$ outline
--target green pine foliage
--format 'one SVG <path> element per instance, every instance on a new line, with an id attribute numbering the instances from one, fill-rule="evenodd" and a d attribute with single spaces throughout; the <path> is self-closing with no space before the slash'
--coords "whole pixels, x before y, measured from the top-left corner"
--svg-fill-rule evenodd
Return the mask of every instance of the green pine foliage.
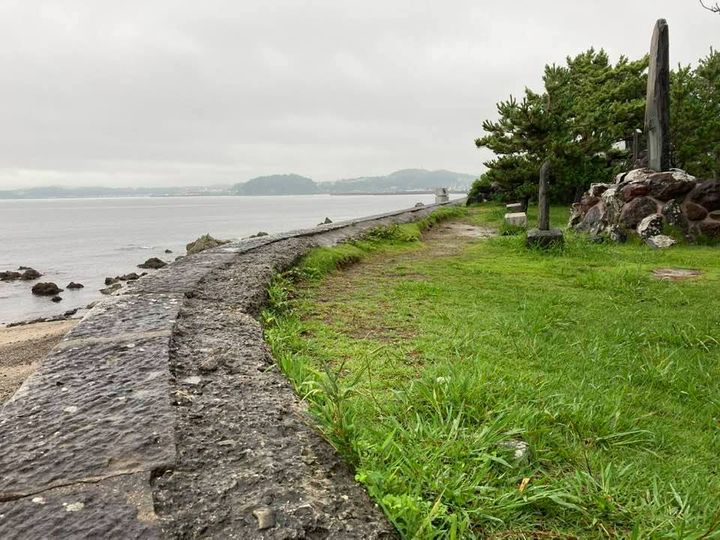
<path id="1" fill-rule="evenodd" d="M 693 70 L 690 66 L 679 66 L 677 71 L 672 73 L 672 86 L 671 133 L 676 165 L 701 178 L 720 179 L 720 52 L 711 49 L 708 56 L 700 60 L 697 68 Z"/>
<path id="2" fill-rule="evenodd" d="M 648 59 L 632 60 L 622 57 L 613 65 L 603 50 L 591 49 L 574 57 L 568 57 L 565 65 L 545 66 L 543 93 L 526 89 L 522 99 L 510 98 L 497 104 L 498 119 L 483 122 L 484 136 L 475 141 L 477 146 L 489 148 L 496 154 L 496 158 L 485 163 L 488 169 L 471 190 L 470 202 L 481 201 L 489 191 L 505 199 L 528 200 L 536 196 L 539 169 L 544 160 L 551 159 L 553 172 L 551 197 L 557 202 L 570 202 L 577 199 L 593 182 L 609 182 L 616 173 L 630 166 L 630 152 L 617 143 L 626 142 L 629 149 L 635 129 L 643 129 Z M 674 165 L 702 178 L 718 178 L 720 174 L 720 53 L 711 50 L 710 54 L 701 60 L 696 68 L 679 66 L 671 75 L 671 131 Z"/>

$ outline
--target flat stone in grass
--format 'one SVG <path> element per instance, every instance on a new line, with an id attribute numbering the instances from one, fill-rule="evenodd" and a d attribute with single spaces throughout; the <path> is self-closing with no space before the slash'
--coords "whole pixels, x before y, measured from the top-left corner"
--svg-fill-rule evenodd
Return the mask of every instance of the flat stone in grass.
<path id="1" fill-rule="evenodd" d="M 659 268 L 652 271 L 653 277 L 659 280 L 676 281 L 689 279 L 700 276 L 701 272 L 695 269 L 671 268 Z"/>
<path id="2" fill-rule="evenodd" d="M 665 249 L 670 247 L 676 244 L 675 240 L 669 236 L 660 234 L 660 235 L 651 236 L 645 239 L 646 244 L 655 249 Z"/>
<path id="3" fill-rule="evenodd" d="M 518 213 L 523 212 L 523 204 L 521 203 L 508 203 L 510 204 L 506 204 L 506 208 L 509 213 Z"/>
<path id="4" fill-rule="evenodd" d="M 561 246 L 564 242 L 563 232 L 559 229 L 542 230 L 538 229 L 533 229 L 528 232 L 526 242 L 527 247 L 534 247 L 547 248 L 555 246 Z"/>
<path id="5" fill-rule="evenodd" d="M 510 226 L 523 227 L 527 227 L 528 222 L 526 213 L 522 212 L 518 212 L 514 213 L 506 213 L 504 217 L 505 223 Z"/>

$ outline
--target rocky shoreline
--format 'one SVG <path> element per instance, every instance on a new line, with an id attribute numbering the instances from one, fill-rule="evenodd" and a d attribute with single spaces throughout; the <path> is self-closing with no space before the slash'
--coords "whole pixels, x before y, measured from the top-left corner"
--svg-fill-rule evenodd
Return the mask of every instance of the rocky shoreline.
<path id="1" fill-rule="evenodd" d="M 272 360 L 255 316 L 264 302 L 273 273 L 287 268 L 310 248 L 348 240 L 371 228 L 422 219 L 437 207 L 428 206 L 272 236 L 264 236 L 219 246 L 181 259 L 130 284 L 94 307 L 58 344 L 0 412 L 0 530 L 0 537 L 113 537 L 132 538 L 207 535 L 229 538 L 394 538 L 395 531 L 330 446 L 314 430 L 303 405 Z"/>

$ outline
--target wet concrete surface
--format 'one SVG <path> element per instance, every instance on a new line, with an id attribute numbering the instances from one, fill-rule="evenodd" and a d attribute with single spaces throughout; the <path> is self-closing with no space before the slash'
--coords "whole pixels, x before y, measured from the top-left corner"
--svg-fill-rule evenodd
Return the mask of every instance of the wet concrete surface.
<path id="1" fill-rule="evenodd" d="M 337 244 L 373 227 L 420 219 L 435 209 L 431 206 L 361 220 L 235 243 L 184 258 L 143 279 L 122 294 L 100 303 L 57 345 L 0 411 L 0 538 L 348 538 L 393 538 L 396 533 L 330 446 L 315 432 L 302 404 L 273 362 L 255 317 L 266 299 L 266 290 L 274 273 L 289 267 L 312 246 Z"/>

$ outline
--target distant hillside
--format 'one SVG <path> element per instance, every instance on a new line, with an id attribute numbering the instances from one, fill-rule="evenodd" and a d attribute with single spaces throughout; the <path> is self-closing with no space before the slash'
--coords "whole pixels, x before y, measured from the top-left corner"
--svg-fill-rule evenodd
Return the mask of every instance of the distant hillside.
<path id="1" fill-rule="evenodd" d="M 443 170 L 433 171 L 418 169 L 407 169 L 394 172 L 386 176 L 364 177 L 317 183 L 309 178 L 294 174 L 274 175 L 259 177 L 232 186 L 220 184 L 210 186 L 141 188 L 84 187 L 72 188 L 54 186 L 8 190 L 0 190 L 0 199 L 90 198 L 139 197 L 253 195 L 308 195 L 326 193 L 399 193 L 413 191 L 426 191 L 438 187 L 444 187 L 459 191 L 467 191 L 476 176 Z"/>
<path id="2" fill-rule="evenodd" d="M 315 194 L 320 193 L 318 186 L 312 179 L 294 174 L 289 174 L 285 175 L 274 175 L 254 178 L 244 183 L 235 184 L 232 189 L 232 192 L 237 195 L 294 195 Z"/>
<path id="3" fill-rule="evenodd" d="M 327 190 L 332 193 L 375 192 L 381 193 L 432 189 L 438 187 L 445 187 L 455 190 L 467 190 L 477 176 L 443 170 L 431 171 L 420 169 L 406 169 L 394 172 L 386 176 L 354 178 L 321 183 L 319 188 L 323 191 Z"/>

